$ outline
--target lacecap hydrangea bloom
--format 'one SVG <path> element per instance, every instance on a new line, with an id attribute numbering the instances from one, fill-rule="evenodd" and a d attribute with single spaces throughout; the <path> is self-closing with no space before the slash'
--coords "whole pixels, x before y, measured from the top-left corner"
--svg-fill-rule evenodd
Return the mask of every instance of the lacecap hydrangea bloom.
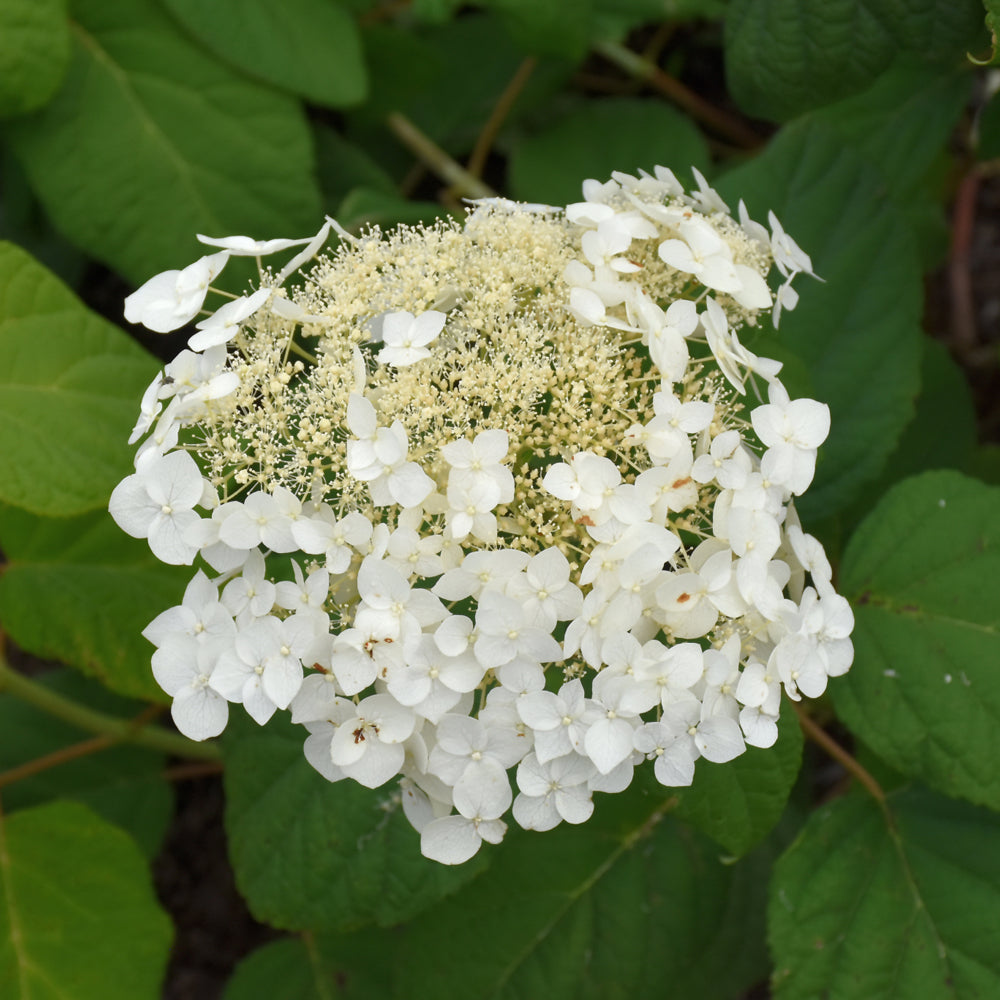
<path id="1" fill-rule="evenodd" d="M 668 169 L 653 174 L 584 182 L 582 201 L 559 209 L 492 199 L 475 203 L 464 220 L 351 236 L 330 219 L 314 238 L 300 241 L 200 238 L 216 251 L 184 269 L 157 276 L 126 300 L 126 317 L 165 332 L 201 316 L 188 344 L 147 389 L 131 442 L 141 441 L 133 473 L 113 491 L 111 515 L 166 563 L 200 564 L 179 606 L 162 612 L 143 633 L 156 646 L 151 665 L 181 732 L 198 741 L 221 733 L 235 704 L 262 725 L 278 710 L 305 727 L 304 756 L 325 778 L 391 788 L 432 859 L 459 864 L 504 836 L 509 818 L 534 831 L 589 819 L 595 792 L 621 792 L 645 760 L 665 787 L 690 785 L 700 757 L 717 766 L 775 741 L 782 698 L 815 697 L 852 663 L 852 610 L 834 590 L 821 543 L 802 530 L 792 501 L 809 487 L 830 420 L 826 404 L 790 397 L 778 379 L 780 364 L 747 349 L 740 334 L 796 305 L 793 278 L 813 268 L 772 214 L 769 229 L 730 209 L 696 172 L 698 189 L 688 194 Z M 233 254 L 258 257 L 258 288 L 209 312 L 203 307 L 212 280 Z M 260 264 L 260 257 L 293 248 L 298 252 L 277 272 Z"/>

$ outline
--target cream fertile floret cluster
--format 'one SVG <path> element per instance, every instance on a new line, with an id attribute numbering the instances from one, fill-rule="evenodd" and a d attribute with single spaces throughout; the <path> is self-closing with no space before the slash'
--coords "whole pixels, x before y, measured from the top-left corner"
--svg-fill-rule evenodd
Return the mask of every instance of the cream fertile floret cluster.
<path id="1" fill-rule="evenodd" d="M 621 792 L 645 760 L 665 787 L 689 785 L 699 757 L 717 765 L 776 740 L 781 697 L 816 696 L 852 663 L 851 608 L 834 590 L 823 547 L 801 529 L 792 501 L 809 487 L 830 420 L 825 404 L 789 397 L 778 378 L 779 363 L 749 351 L 739 334 L 797 303 L 792 279 L 812 272 L 810 260 L 770 216 L 770 230 L 729 208 L 696 171 L 698 190 L 687 193 L 668 169 L 584 183 L 584 200 L 560 209 L 495 199 L 474 203 L 465 220 L 349 235 L 331 219 L 309 240 L 200 239 L 218 251 L 150 281 L 126 300 L 126 318 L 160 331 L 178 329 L 202 314 L 188 345 L 150 384 L 130 443 L 141 441 L 133 473 L 114 490 L 109 509 L 120 526 L 169 564 L 201 563 L 178 606 L 162 612 L 143 633 L 156 647 L 151 664 L 179 730 L 197 741 L 220 734 L 235 704 L 262 725 L 279 709 L 306 728 L 305 757 L 325 778 L 391 788 L 432 859 L 459 864 L 505 835 L 505 816 L 534 831 L 589 819 L 595 792 Z M 209 313 L 203 307 L 210 284 L 230 256 L 258 258 L 259 287 Z M 298 251 L 281 270 L 266 269 L 259 258 L 293 248 Z"/>

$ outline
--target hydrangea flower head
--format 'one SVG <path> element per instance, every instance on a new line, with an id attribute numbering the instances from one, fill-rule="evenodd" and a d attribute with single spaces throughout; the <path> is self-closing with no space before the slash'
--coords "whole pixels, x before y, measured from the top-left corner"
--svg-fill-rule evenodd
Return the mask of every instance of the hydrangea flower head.
<path id="1" fill-rule="evenodd" d="M 305 757 L 328 781 L 354 780 L 375 789 L 400 780 L 402 803 L 428 857 L 455 864 L 503 838 L 508 818 L 537 831 L 590 818 L 594 793 L 622 791 L 645 760 L 664 786 L 689 785 L 701 757 L 714 767 L 775 740 L 782 697 L 816 696 L 852 662 L 850 607 L 835 593 L 823 547 L 800 527 L 793 502 L 812 482 L 818 449 L 829 432 L 829 410 L 821 402 L 790 398 L 779 380 L 780 364 L 743 346 L 745 332 L 796 304 L 789 282 L 812 265 L 772 215 L 770 234 L 741 208 L 739 223 L 702 177 L 689 195 L 669 170 L 584 183 L 584 200 L 561 209 L 495 199 L 475 204 L 464 220 L 350 236 L 329 219 L 315 237 L 299 241 L 202 238 L 225 254 L 263 255 L 304 246 L 277 274 L 261 266 L 259 287 L 202 319 L 186 350 L 147 390 L 133 438 L 147 437 L 110 507 L 119 524 L 166 561 L 204 563 L 179 610 L 161 615 L 146 633 L 156 646 L 154 673 L 175 700 L 174 721 L 194 739 L 216 735 L 236 703 L 261 724 L 285 709 L 306 728 Z M 129 303 L 129 313 L 159 326 L 193 319 L 211 268 L 199 261 L 195 295 L 175 271 Z M 340 245 L 320 253 L 333 230 Z"/>

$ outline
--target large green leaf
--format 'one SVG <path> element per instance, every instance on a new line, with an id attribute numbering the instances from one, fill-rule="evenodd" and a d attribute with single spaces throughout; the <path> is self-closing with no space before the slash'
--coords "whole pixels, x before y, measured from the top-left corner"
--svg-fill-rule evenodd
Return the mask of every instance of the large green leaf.
<path id="1" fill-rule="evenodd" d="M 921 384 L 914 418 L 907 427 L 881 473 L 840 515 L 841 526 L 852 531 L 873 509 L 874 501 L 902 479 L 925 471 L 950 468 L 969 473 L 973 471 L 976 442 L 976 425 L 974 405 L 969 385 L 964 373 L 940 341 L 924 336 L 922 345 Z"/>
<path id="2" fill-rule="evenodd" d="M 676 814 L 709 835 L 733 855 L 741 856 L 757 844 L 774 828 L 781 816 L 800 769 L 803 739 L 796 715 L 786 701 L 779 723 L 779 740 L 773 747 L 766 749 L 748 747 L 743 755 L 723 765 L 717 765 L 705 760 L 698 763 L 694 781 L 690 789 L 677 789 L 679 801 Z"/>
<path id="3" fill-rule="evenodd" d="M 546 121 L 543 128 L 520 141 L 513 149 L 510 161 L 510 187 L 514 198 L 558 205 L 580 200 L 582 180 L 589 178 L 607 179 L 614 169 L 634 173 L 640 168 L 651 171 L 655 165 L 668 166 L 683 176 L 690 176 L 691 165 L 705 171 L 709 161 L 707 144 L 691 120 L 660 101 L 623 98 L 589 101 L 559 119 Z"/>
<path id="4" fill-rule="evenodd" d="M 115 484 L 130 471 L 129 451 L 125 443 L 137 414 L 140 395 L 155 373 L 155 363 L 119 329 L 86 309 L 60 281 L 18 247 L 0 242 L 0 500 L 42 514 L 69 515 L 104 506 Z"/>
<path id="5" fill-rule="evenodd" d="M 710 1000 L 731 1000 L 763 977 L 767 964 L 763 945 L 764 887 L 770 868 L 770 850 L 762 850 L 734 865 L 722 863 L 708 841 L 662 815 L 672 800 L 635 790 L 601 801 L 596 815 L 583 827 L 564 827 L 542 834 L 509 833 L 488 872 L 406 925 L 387 930 L 367 929 L 344 935 L 318 935 L 267 946 L 248 958 L 238 971 L 225 1000 L 253 1000 L 255 981 L 278 984 L 287 975 L 289 1000 L 361 1000 L 375 996 L 393 1000 L 410 1000 L 418 991 L 437 1000 L 508 1000 L 543 997 L 549 1000 L 625 1000 L 636 997 L 697 996 Z"/>
<path id="6" fill-rule="evenodd" d="M 165 0 L 165 4 L 193 35 L 215 53 L 247 73 L 316 103 L 337 107 L 358 103 L 366 96 L 367 82 L 359 32 L 350 13 L 335 0 L 285 0 L 279 5 L 262 0 Z"/>
<path id="7" fill-rule="evenodd" d="M 347 929 L 371 922 L 389 925 L 411 918 L 479 873 L 490 859 L 487 851 L 465 866 L 447 868 L 420 856 L 419 838 L 401 812 L 392 785 L 371 791 L 349 780 L 331 785 L 308 764 L 302 752 L 307 730 L 273 720 L 266 731 L 253 731 L 243 738 L 228 736 L 225 746 L 227 807 L 226 820 L 231 858 L 238 885 L 256 918 L 285 929 Z"/>
<path id="8" fill-rule="evenodd" d="M 16 643 L 34 654 L 66 663 L 100 679 L 105 685 L 121 694 L 163 701 L 165 696 L 152 679 L 149 663 L 153 649 L 140 632 L 160 612 L 180 602 L 190 568 L 165 566 L 153 557 L 145 542 L 126 537 L 104 512 L 73 519 L 41 519 L 10 508 L 0 510 L 0 541 L 8 561 L 0 580 L 0 621 Z"/>
<path id="9" fill-rule="evenodd" d="M 767 852 L 757 852 L 735 865 L 723 864 L 711 842 L 663 815 L 670 802 L 662 793 L 646 795 L 638 788 L 600 801 L 595 815 L 583 827 L 561 827 L 546 833 L 511 832 L 484 875 L 401 931 L 397 938 L 398 967 L 392 996 L 404 1000 L 413 981 L 438 1000 L 546 997 L 550 1000 L 602 1000 L 664 995 L 732 998 L 758 980 L 767 964 L 761 945 L 763 892 L 770 861 Z"/>
<path id="10" fill-rule="evenodd" d="M 997 664 L 1000 660 L 1000 609 L 995 582 L 1000 578 L 1000 491 L 954 472 L 940 471 L 908 479 L 889 492 L 852 537 L 842 564 L 841 588 L 854 604 L 856 659 L 850 673 L 830 687 L 839 716 L 862 740 L 896 769 L 939 790 L 1000 809 L 1000 689 L 997 684 Z"/>
<path id="11" fill-rule="evenodd" d="M 69 25 L 66 14 L 67 0 L 0 0 L 0 117 L 30 112 L 44 105 L 55 94 L 68 68 L 70 49 Z"/>
<path id="12" fill-rule="evenodd" d="M 872 799 L 856 794 L 816 811 L 798 839 L 776 865 L 770 889 L 769 938 L 775 961 L 774 983 L 777 1000 L 827 997 L 831 1000 L 895 1000 L 901 998 L 952 1000 L 1000 996 L 1000 953 L 996 946 L 996 930 L 1000 925 L 1000 818 L 985 811 L 914 788 L 890 795 L 884 813 Z"/>
<path id="13" fill-rule="evenodd" d="M 753 345 L 757 353 L 801 360 L 807 379 L 793 378 L 802 365 L 788 365 L 792 395 L 810 394 L 831 407 L 832 431 L 820 451 L 815 482 L 797 504 L 806 520 L 834 513 L 857 494 L 865 482 L 877 475 L 912 415 L 917 390 L 921 347 L 920 315 L 923 283 L 910 229 L 887 193 L 877 170 L 862 160 L 833 128 L 815 120 L 785 128 L 759 158 L 727 175 L 718 186 L 732 204 L 744 197 L 752 217 L 763 221 L 773 209 L 785 228 L 812 257 L 815 271 L 826 281 L 822 285 L 800 275 L 795 284 L 802 296 L 796 311 L 782 315 L 780 337 L 760 336 Z"/>
<path id="14" fill-rule="evenodd" d="M 895 0 L 731 0 L 725 23 L 726 72 L 730 90 L 745 110 L 760 117 L 783 120 L 864 89 L 901 51 L 944 62 L 959 60 L 981 31 L 982 10 L 977 0 L 910 0 L 904 5 Z"/>
<path id="15" fill-rule="evenodd" d="M 319 195 L 312 171 L 310 134 L 297 101 L 240 76 L 190 42 L 152 0 L 74 0 L 74 56 L 64 85 L 55 99 L 36 115 L 12 122 L 6 134 L 52 220 L 65 236 L 137 284 L 160 270 L 183 267 L 199 254 L 193 235 L 305 236 L 319 228 Z"/>
<path id="16" fill-rule="evenodd" d="M 0 818 L 0 994 L 7 1000 L 107 1000 L 120 997 L 130 1000 L 152 1000 L 159 996 L 171 938 L 170 922 L 155 900 L 147 863 L 129 837 L 79 803 L 59 802 Z"/>
<path id="17" fill-rule="evenodd" d="M 130 745 L 110 747 L 54 766 L 3 788 L 3 808 L 8 811 L 34 806 L 58 797 L 81 801 L 103 817 L 131 834 L 148 857 L 156 855 L 172 814 L 172 793 L 163 775 L 164 755 Z M 8 694 L 0 694 L 0 770 L 6 770 L 69 747 L 89 735 Z M 121 700 L 73 672 L 59 670 L 36 679 L 46 687 L 77 702 L 126 719 L 137 714 L 143 706 Z"/>

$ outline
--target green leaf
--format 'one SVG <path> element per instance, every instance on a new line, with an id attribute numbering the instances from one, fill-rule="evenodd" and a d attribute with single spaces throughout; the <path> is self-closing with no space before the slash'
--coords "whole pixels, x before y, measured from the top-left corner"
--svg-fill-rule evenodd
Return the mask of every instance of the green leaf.
<path id="1" fill-rule="evenodd" d="M 131 838 L 78 803 L 59 802 L 0 818 L 0 995 L 11 1000 L 62 998 L 77 1000 L 107 1000 L 111 997 L 145 1000 L 158 997 L 172 935 L 169 921 L 156 902 L 147 865 Z"/>
<path id="2" fill-rule="evenodd" d="M 1000 96 L 994 94 L 981 113 L 978 124 L 978 134 L 979 142 L 977 150 L 977 157 L 981 160 L 992 160 L 1000 158 Z"/>
<path id="3" fill-rule="evenodd" d="M 304 933 L 301 937 L 278 940 L 260 947 L 239 963 L 222 1000 L 259 1000 L 263 996 L 276 996 L 284 1000 L 338 1000 L 343 997 L 389 998 L 392 992 L 392 978 L 397 969 L 394 962 L 386 961 L 386 955 L 394 954 L 396 931 L 383 932 L 367 928 L 357 932 L 340 935 Z M 409 998 L 414 996 L 411 984 L 403 996 Z"/>
<path id="4" fill-rule="evenodd" d="M 200 253 L 193 236 L 199 232 L 214 236 L 244 233 L 262 237 L 307 235 L 317 230 L 321 204 L 314 176 L 309 132 L 298 102 L 238 75 L 189 42 L 152 0 L 74 0 L 74 53 L 66 82 L 54 100 L 34 116 L 12 122 L 5 133 L 53 221 L 66 237 L 137 284 L 159 271 L 183 266 Z"/>
<path id="5" fill-rule="evenodd" d="M 563 826 L 545 833 L 510 832 L 487 873 L 395 935 L 398 974 L 392 996 L 403 999 L 414 981 L 436 999 L 543 997 L 553 1000 L 591 1000 L 662 995 L 667 982 L 671 996 L 735 997 L 760 978 L 766 964 L 761 941 L 764 884 L 770 863 L 767 852 L 757 852 L 735 865 L 722 864 L 712 843 L 663 815 L 670 802 L 662 794 L 645 796 L 637 789 L 599 802 L 596 814 L 582 827 Z"/>
<path id="6" fill-rule="evenodd" d="M 0 618 L 15 643 L 38 656 L 58 660 L 99 678 L 103 684 L 123 695 L 161 701 L 166 697 L 153 680 L 149 665 L 153 649 L 140 632 L 158 613 L 180 602 L 186 581 L 192 574 L 190 568 L 165 566 L 153 557 L 145 542 L 127 537 L 104 512 L 73 519 L 49 520 L 9 508 L 0 510 L 0 541 L 8 561 L 0 580 Z"/>
<path id="7" fill-rule="evenodd" d="M 990 35 L 990 52 L 982 59 L 969 54 L 968 59 L 973 63 L 980 66 L 1000 64 L 1000 48 L 998 48 L 998 32 L 1000 32 L 1000 2 L 996 0 L 983 0 L 986 11 L 985 23 Z"/>
<path id="8" fill-rule="evenodd" d="M 1000 491 L 954 472 L 940 471 L 908 479 L 889 492 L 853 536 L 843 559 L 840 586 L 855 608 L 855 663 L 848 675 L 830 686 L 839 717 L 872 749 L 897 770 L 946 793 L 1000 809 L 1000 690 L 996 683 L 996 665 L 1000 660 L 1000 610 L 996 598 L 996 581 L 1000 576 Z"/>
<path id="9" fill-rule="evenodd" d="M 269 942 L 242 959 L 237 966 L 223 996 L 223 1000 L 259 1000 L 264 996 L 280 997 L 284 1000 L 317 1000 L 320 995 L 314 976 L 307 947 L 301 938 L 292 937 Z"/>
<path id="10" fill-rule="evenodd" d="M 677 789 L 678 805 L 676 815 L 692 824 L 712 838 L 734 856 L 742 856 L 759 843 L 778 823 L 800 769 L 803 739 L 795 713 L 786 701 L 779 723 L 779 740 L 773 747 L 766 749 L 748 747 L 744 754 L 724 765 L 716 765 L 704 760 L 697 765 L 695 779 L 690 789 Z"/>
<path id="11" fill-rule="evenodd" d="M 776 864 L 770 890 L 769 939 L 775 960 L 774 987 L 777 1000 L 821 997 L 873 1000 L 907 997 L 938 1000 L 1000 996 L 1000 954 L 996 947 L 995 927 L 1000 926 L 1000 852 L 996 851 L 1000 819 L 982 810 L 914 788 L 889 795 L 886 813 L 870 798 L 855 794 L 816 811 L 796 842 Z"/>
<path id="12" fill-rule="evenodd" d="M 450 869 L 421 857 L 418 836 L 402 814 L 394 785 L 371 790 L 347 780 L 331 785 L 307 763 L 302 752 L 307 730 L 272 720 L 266 732 L 253 731 L 247 738 L 228 738 L 225 745 L 226 828 L 236 881 L 256 918 L 283 929 L 347 929 L 372 922 L 387 926 L 416 915 L 482 871 L 489 859 L 486 851 L 467 865 Z"/>
<path id="13" fill-rule="evenodd" d="M 851 506 L 841 513 L 841 522 L 854 528 L 871 512 L 874 498 L 879 497 L 899 481 L 928 470 L 952 468 L 965 472 L 972 472 L 977 435 L 974 405 L 968 382 L 963 372 L 940 341 L 924 336 L 922 345 L 921 384 L 914 418 L 908 425 L 880 475 Z"/>
<path id="14" fill-rule="evenodd" d="M 156 855 L 172 815 L 173 799 L 170 786 L 163 777 L 164 755 L 131 745 L 113 746 L 74 760 L 67 761 L 3 788 L 3 809 L 8 812 L 33 806 L 57 798 L 73 799 L 88 806 L 105 819 L 117 825 L 133 836 L 148 858 Z M 10 695 L 0 693 L 0 770 L 7 770 L 81 742 L 87 734 Z M 59 670 L 35 678 L 39 683 L 81 704 L 125 718 L 136 716 L 144 706 L 123 701 L 71 671 Z"/>
<path id="15" fill-rule="evenodd" d="M 18 247 L 0 242 L 0 499 L 40 514 L 69 515 L 104 506 L 115 484 L 131 470 L 126 441 L 136 416 L 138 399 L 156 371 L 152 359 L 119 329 L 86 309 L 60 281 Z"/>
<path id="16" fill-rule="evenodd" d="M 640 167 L 650 172 L 655 165 L 670 167 L 682 177 L 689 176 L 692 164 L 704 171 L 710 162 L 706 142 L 690 119 L 660 101 L 624 98 L 592 100 L 558 119 L 546 121 L 544 129 L 521 140 L 512 151 L 509 168 L 511 195 L 517 199 L 558 205 L 580 200 L 582 181 L 588 178 L 608 179 L 613 170 L 635 173 Z"/>
<path id="17" fill-rule="evenodd" d="M 43 106 L 51 99 L 61 84 L 69 65 L 70 37 L 66 8 L 68 0 L 0 0 L 0 117 L 27 113 Z"/>
<path id="18" fill-rule="evenodd" d="M 164 0 L 166 6 L 193 35 L 214 53 L 250 75 L 318 104 L 339 107 L 355 104 L 363 100 L 367 92 L 367 80 L 359 31 L 350 13 L 334 0 L 285 0 L 279 7 L 266 0 L 215 0 L 208 4 L 195 0 Z"/>
<path id="19" fill-rule="evenodd" d="M 786 120 L 864 89 L 901 51 L 945 63 L 960 57 L 979 34 L 982 14 L 977 0 L 910 0 L 905 6 L 891 0 L 731 0 L 725 22 L 726 73 L 730 91 L 746 111 L 758 117 Z"/>
<path id="20" fill-rule="evenodd" d="M 341 201 L 353 188 L 365 187 L 387 195 L 399 197 L 396 186 L 391 177 L 363 148 L 350 141 L 332 128 L 322 125 L 315 125 L 314 131 L 317 159 L 317 172 L 323 195 L 324 205 L 332 215 Z M 343 224 L 343 219 L 337 219 Z"/>
<path id="21" fill-rule="evenodd" d="M 829 515 L 848 503 L 878 473 L 913 414 L 913 401 L 918 389 L 921 340 L 922 281 L 911 230 L 886 192 L 883 180 L 830 127 L 815 121 L 786 127 L 759 158 L 727 175 L 717 186 L 732 205 L 744 197 L 752 218 L 763 220 L 772 209 L 788 232 L 811 257 L 822 284 L 801 276 L 795 284 L 802 297 L 795 311 L 781 317 L 780 336 L 762 335 L 753 342 L 753 350 L 767 356 L 793 354 L 803 361 L 809 381 L 788 380 L 791 395 L 809 395 L 831 406 L 832 433 L 820 450 L 815 481 L 797 504 L 804 521 Z"/>
<path id="22" fill-rule="evenodd" d="M 586 54 L 592 29 L 594 0 L 574 0 L 572 16 L 567 16 L 566 8 L 560 3 L 540 3 L 535 0 L 483 0 L 483 4 L 500 14 L 516 44 L 526 52 L 547 56 L 560 56 L 575 62 L 581 61 Z"/>
<path id="23" fill-rule="evenodd" d="M 900 60 L 863 92 L 824 108 L 810 116 L 836 128 L 861 156 L 878 167 L 884 180 L 896 196 L 902 198 L 914 192 L 939 156 L 968 101 L 972 83 L 971 74 L 948 67 L 942 68 L 910 60 Z"/>

